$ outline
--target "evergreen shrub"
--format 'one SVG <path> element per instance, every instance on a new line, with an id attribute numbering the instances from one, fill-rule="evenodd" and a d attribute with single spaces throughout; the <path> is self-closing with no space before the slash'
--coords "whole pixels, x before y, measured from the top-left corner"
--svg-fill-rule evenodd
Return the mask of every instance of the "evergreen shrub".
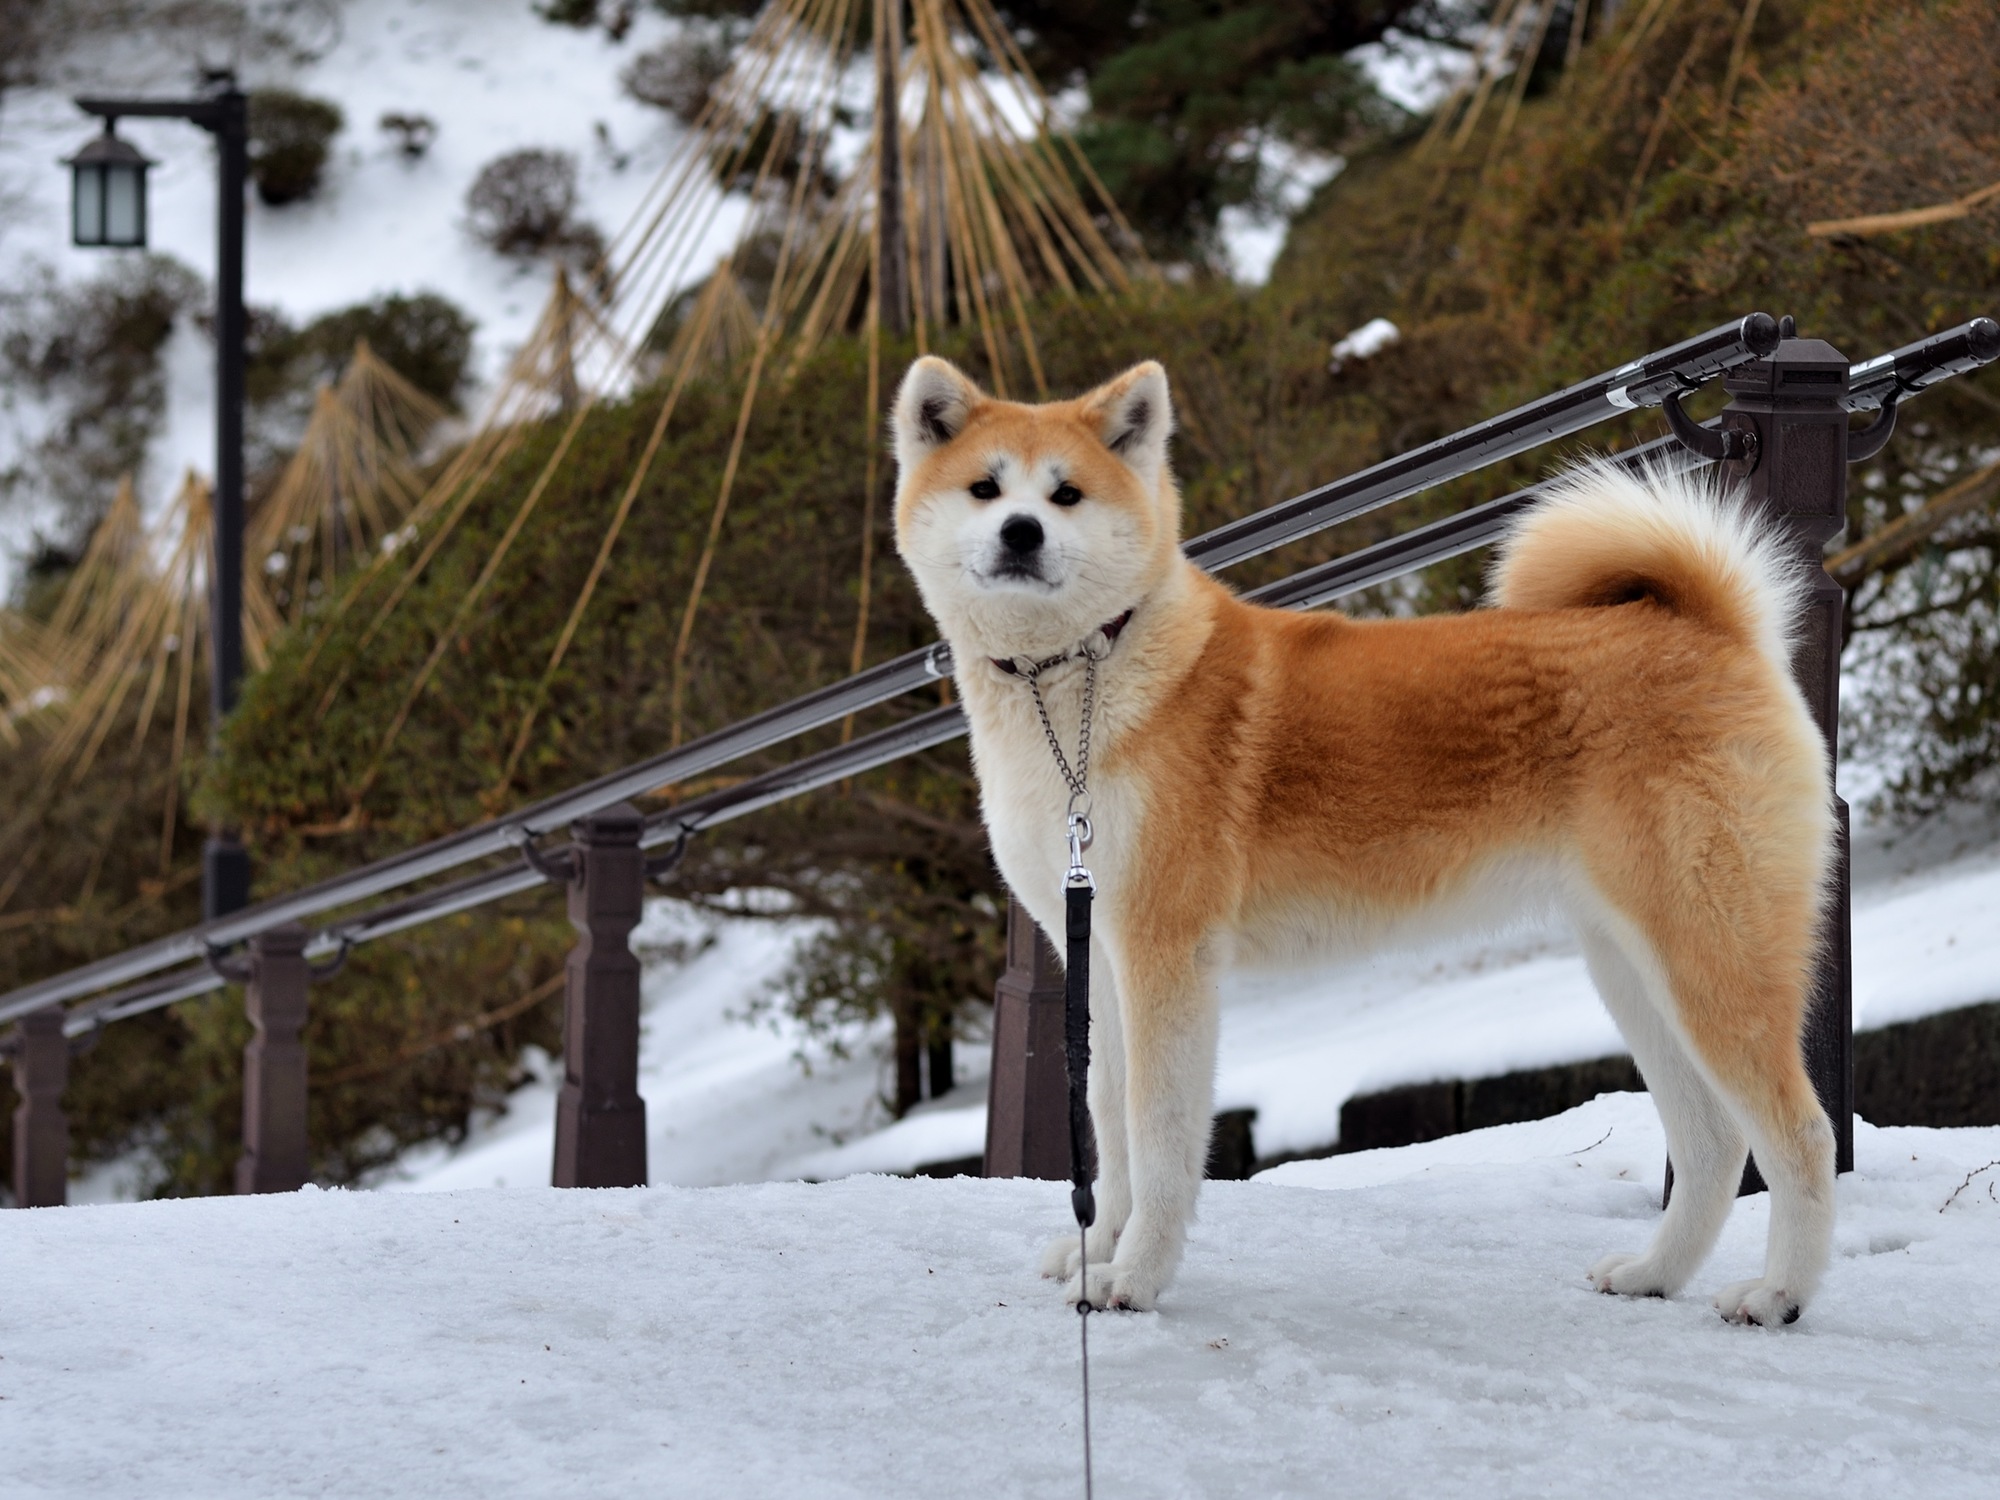
<path id="1" fill-rule="evenodd" d="M 693 34 L 677 37 L 635 57 L 620 75 L 625 92 L 637 100 L 669 112 L 685 124 L 692 124 L 708 104 L 715 86 L 727 71 L 731 57 L 725 44 L 717 39 Z"/>
<path id="2" fill-rule="evenodd" d="M 571 229 L 576 200 L 576 159 L 568 152 L 530 148 L 507 153 L 486 164 L 467 193 L 466 204 L 471 229 L 478 238 L 502 254 L 517 255 L 537 253 L 560 244 Z"/>
<path id="3" fill-rule="evenodd" d="M 344 127 L 344 113 L 332 102 L 280 89 L 253 90 L 249 100 L 250 174 L 264 203 L 279 206 L 312 196 L 320 186 L 332 139 Z"/>

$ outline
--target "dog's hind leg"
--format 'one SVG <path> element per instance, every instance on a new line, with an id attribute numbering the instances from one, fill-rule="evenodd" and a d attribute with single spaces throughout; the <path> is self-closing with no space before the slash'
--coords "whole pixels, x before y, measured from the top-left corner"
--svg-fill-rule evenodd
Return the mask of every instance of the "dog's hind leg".
<path id="1" fill-rule="evenodd" d="M 1683 1006 L 1683 1027 L 1704 1070 L 1736 1114 L 1771 1192 L 1771 1217 L 1764 1276 L 1732 1284 L 1716 1296 L 1715 1304 L 1726 1320 L 1770 1325 L 1794 1322 L 1816 1289 L 1829 1259 L 1834 1219 L 1834 1133 L 1804 1067 L 1801 1038 L 1804 1004 L 1803 986 L 1776 975 L 1745 985 L 1729 1005 Z M 1694 997 L 1706 981 L 1710 997 L 1730 994 L 1723 986 L 1753 966 L 1746 954 L 1690 957 L 1675 978 L 1676 993 Z"/>
<path id="2" fill-rule="evenodd" d="M 1117 968 L 1124 1034 L 1125 1143 L 1129 1153 L 1130 1211 L 1109 1264 L 1091 1260 L 1088 1293 L 1093 1305 L 1144 1309 L 1152 1307 L 1179 1265 L 1206 1165 L 1210 1130 L 1219 1002 L 1208 963 L 1191 952 L 1173 953 L 1154 949 L 1123 954 Z M 1073 1279 L 1068 1296 L 1075 1302 L 1086 1290 Z"/>
<path id="3" fill-rule="evenodd" d="M 1089 1261 L 1094 1265 L 1107 1264 L 1113 1257 L 1116 1241 L 1131 1214 L 1132 1199 L 1129 1154 L 1127 1149 L 1124 1033 L 1118 992 L 1110 957 L 1101 941 L 1092 941 L 1091 1056 L 1089 1075 L 1089 1102 L 1097 1161 L 1095 1185 L 1096 1218 L 1089 1233 Z M 1069 1281 L 1078 1274 L 1078 1237 L 1073 1233 L 1058 1237 L 1045 1248 L 1041 1266 L 1043 1276 Z"/>
<path id="4" fill-rule="evenodd" d="M 1726 1319 L 1769 1325 L 1794 1321 L 1816 1288 L 1830 1254 L 1834 1206 L 1834 1133 L 1806 1074 L 1801 1043 L 1818 890 L 1804 879 L 1742 879 L 1758 851 L 1715 830 L 1711 822 L 1705 860 L 1661 861 L 1656 868 L 1702 869 L 1703 880 L 1651 905 L 1644 952 L 1657 956 L 1659 1012 L 1699 1080 L 1723 1104 L 1748 1143 L 1771 1190 L 1771 1226 L 1764 1276 L 1731 1285 L 1715 1301 Z M 1696 1115 L 1684 1102 L 1694 1090 L 1657 1087 L 1676 1170 L 1676 1188 L 1663 1237 L 1686 1193 L 1695 1201 L 1694 1216 L 1724 1213 L 1736 1182 L 1736 1166 L 1707 1176 L 1717 1159 L 1675 1139 L 1676 1118 Z"/>
<path id="5" fill-rule="evenodd" d="M 1725 1318 L 1768 1325 L 1793 1321 L 1816 1289 L 1830 1255 L 1834 1212 L 1834 1135 L 1805 1070 L 1802 1044 L 1831 839 L 1823 745 L 1797 697 L 1774 671 L 1779 690 L 1744 679 L 1731 688 L 1724 673 L 1707 703 L 1727 733 L 1699 754 L 1653 745 L 1602 776 L 1602 794 L 1578 813 L 1590 881 L 1608 909 L 1597 914 L 1618 938 L 1695 1074 L 1732 1117 L 1771 1189 L 1771 1224 L 1764 1276 L 1728 1287 L 1716 1301 Z M 1687 1191 L 1711 1215 L 1735 1184 L 1735 1168 L 1696 1181 L 1696 1151 L 1674 1139 L 1676 1114 L 1693 1115 L 1670 1089 L 1656 1084 L 1677 1172 L 1669 1223 Z"/>
<path id="6" fill-rule="evenodd" d="M 1649 982 L 1641 968 L 1657 968 L 1644 953 L 1635 959 L 1605 926 L 1587 920 L 1579 923 L 1581 943 L 1593 981 L 1631 1050 L 1661 1118 L 1674 1170 L 1674 1191 L 1653 1240 L 1644 1252 L 1607 1254 L 1590 1268 L 1589 1279 L 1602 1292 L 1639 1296 L 1669 1296 L 1679 1291 L 1710 1252 L 1734 1201 L 1746 1154 L 1746 1138 L 1723 1101 L 1702 1075 L 1663 1008 L 1668 997 L 1656 994 L 1658 979 Z"/>

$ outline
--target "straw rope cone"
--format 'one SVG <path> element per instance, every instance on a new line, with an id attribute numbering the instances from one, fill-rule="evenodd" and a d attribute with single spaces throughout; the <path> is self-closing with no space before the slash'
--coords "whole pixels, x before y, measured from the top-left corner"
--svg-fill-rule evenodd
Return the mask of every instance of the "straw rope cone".
<path id="1" fill-rule="evenodd" d="M 358 807 L 464 619 L 469 617 L 565 462 L 594 404 L 644 384 L 659 392 L 656 421 L 514 733 L 490 800 L 503 803 L 554 679 L 668 437 L 672 416 L 693 376 L 721 372 L 743 380 L 734 438 L 682 600 L 672 661 L 672 739 L 684 737 L 688 666 L 753 412 L 771 381 L 788 382 L 821 342 L 858 321 L 876 349 L 884 317 L 912 325 L 920 349 L 943 326 L 974 326 L 1000 389 L 1045 389 L 1028 310 L 1038 297 L 1105 295 L 1156 282 L 1157 273 L 1073 141 L 1057 127 L 1045 96 L 986 0 L 910 0 L 909 36 L 894 64 L 901 222 L 912 297 L 906 309 L 883 309 L 871 283 L 882 254 L 878 128 L 870 128 L 853 167 L 835 179 L 825 166 L 827 149 L 849 108 L 861 41 L 887 22 L 882 0 L 772 0 L 591 283 L 610 288 L 602 303 L 584 304 L 558 275 L 548 309 L 463 450 L 411 510 L 404 528 L 422 543 L 372 560 L 323 618 L 330 625 L 385 571 L 398 572 L 362 634 L 364 650 L 480 496 L 528 423 L 568 413 L 561 436 L 403 693 L 371 761 L 348 791 Z M 708 263 L 708 233 L 728 204 L 749 207 L 729 252 Z M 663 356 L 647 349 L 663 311 L 693 288 Z M 749 280 L 753 254 L 776 250 L 759 306 Z M 858 652 L 865 656 L 866 614 L 857 615 Z M 855 416 L 872 431 L 880 417 L 872 408 Z"/>
<path id="2" fill-rule="evenodd" d="M 735 438 L 684 596 L 673 661 L 673 739 L 683 737 L 687 665 L 754 409 L 771 378 L 787 383 L 821 342 L 860 319 L 872 352 L 866 427 L 879 422 L 881 321 L 912 324 L 920 347 L 945 326 L 976 326 L 998 389 L 1044 389 L 1027 308 L 1040 295 L 1097 296 L 1155 282 L 1158 275 L 1073 141 L 1055 127 L 1047 99 L 986 0 L 910 0 L 910 32 L 893 68 L 903 250 L 910 259 L 910 305 L 885 313 L 872 282 L 882 254 L 878 128 L 850 171 L 834 181 L 823 159 L 849 101 L 857 44 L 886 18 L 884 0 L 773 0 L 629 223 L 579 293 L 558 266 L 547 307 L 469 434 L 427 485 L 420 476 L 420 445 L 443 414 L 362 344 L 338 383 L 319 392 L 300 446 L 246 534 L 245 655 L 261 668 L 271 639 L 286 628 L 313 632 L 301 667 L 310 670 L 333 624 L 368 599 L 360 659 L 534 424 L 556 418 L 562 433 L 389 717 L 372 761 L 348 790 L 356 811 L 452 639 L 482 597 L 560 470 L 597 402 L 643 384 L 661 392 L 656 420 L 516 731 L 494 793 L 503 799 L 544 700 L 667 439 L 673 413 L 694 376 L 718 373 L 743 379 Z M 138 738 L 168 701 L 176 714 L 176 770 L 185 746 L 194 662 L 206 647 L 210 513 L 207 487 L 191 475 L 153 528 L 144 527 L 130 483 L 123 485 L 47 625 L 0 620 L 0 737 L 17 740 L 24 720 L 48 721 L 41 765 L 45 784 L 85 774 L 136 693 Z M 727 207 L 749 206 L 729 252 L 708 264 L 709 232 Z M 690 288 L 696 292 L 663 354 L 647 351 L 663 310 Z M 747 280 L 754 248 L 776 242 L 776 260 L 759 300 Z M 851 656 L 865 658 L 868 590 L 864 576 Z M 345 668 L 322 695 L 323 713 L 346 687 Z"/>

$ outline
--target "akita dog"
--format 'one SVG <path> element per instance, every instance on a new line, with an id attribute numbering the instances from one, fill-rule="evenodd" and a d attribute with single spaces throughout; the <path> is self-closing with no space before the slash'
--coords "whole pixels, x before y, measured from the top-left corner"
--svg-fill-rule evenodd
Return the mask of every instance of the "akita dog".
<path id="1" fill-rule="evenodd" d="M 894 405 L 898 545 L 953 652 L 991 844 L 1007 883 L 1047 932 L 1061 933 L 1070 791 L 1049 740 L 1075 758 L 1087 676 L 1096 678 L 1089 780 L 1096 893 L 1090 1094 L 1100 1167 L 1085 1289 L 1074 1235 L 1055 1241 L 1042 1267 L 1098 1306 L 1152 1308 L 1177 1269 L 1205 1165 L 1218 1023 L 1217 968 L 1358 948 L 1446 923 L 1492 923 L 1528 902 L 1556 902 L 1574 920 L 1594 981 L 1629 1045 L 1662 1117 L 1676 1177 L 1671 1202 L 1648 1249 L 1604 1256 L 1587 1274 L 1605 1293 L 1673 1295 L 1713 1247 L 1751 1147 L 1773 1194 L 1765 1276 L 1726 1288 L 1715 1303 L 1728 1319 L 1774 1325 L 1796 1319 L 1827 1264 L 1834 1203 L 1834 1135 L 1803 1067 L 1801 1036 L 1833 836 L 1827 751 L 1788 669 L 1787 628 L 1799 583 L 1746 517 L 1699 479 L 1575 469 L 1512 530 L 1497 568 L 1491 609 L 1411 620 L 1362 620 L 1249 606 L 1186 559 L 1179 546 L 1180 500 L 1167 458 L 1173 415 L 1165 371 L 1148 361 L 1077 400 L 1032 406 L 991 398 L 946 361 L 924 357 L 907 374 Z"/>

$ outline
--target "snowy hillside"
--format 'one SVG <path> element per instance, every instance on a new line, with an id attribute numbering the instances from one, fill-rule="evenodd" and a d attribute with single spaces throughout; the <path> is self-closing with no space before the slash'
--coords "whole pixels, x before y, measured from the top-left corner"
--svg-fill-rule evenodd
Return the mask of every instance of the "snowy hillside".
<path id="1" fill-rule="evenodd" d="M 1050 1182 L 863 1178 L 832 1184 L 585 1192 L 303 1193 L 0 1214 L 0 1427 L 10 1495 L 674 1496 L 1080 1495 L 1076 1320 L 1032 1270 L 1037 1248 L 1065 1219 L 1064 1188 Z M 1640 1245 L 1657 1213 L 1661 1137 L 1644 1097 L 1614 1094 L 1553 1120 L 1289 1167 L 1249 1183 L 1210 1184 L 1181 1277 L 1157 1314 L 1100 1315 L 1090 1324 L 1098 1494 L 1110 1497 L 1638 1495 L 1968 1497 L 1990 1494 L 2000 1331 L 2000 1203 L 1992 1192 L 2000 1130 L 1858 1130 L 1858 1171 L 1842 1180 L 1834 1263 L 1818 1300 L 1792 1329 L 1726 1326 L 1702 1294 L 1760 1265 L 1768 1197 L 1742 1199 L 1696 1290 L 1667 1301 L 1618 1301 L 1589 1291 L 1582 1270 L 1603 1251 Z"/>
<path id="2" fill-rule="evenodd" d="M 631 218 L 665 162 L 680 128 L 669 115 L 631 99 L 618 84 L 619 69 L 675 24 L 644 7 L 622 45 L 600 32 L 547 24 L 525 0 L 350 0 L 324 9 L 332 24 L 313 38 L 324 52 L 302 65 L 267 57 L 244 67 L 243 87 L 281 86 L 333 100 L 347 116 L 317 197 L 272 209 L 250 194 L 246 235 L 246 301 L 300 320 L 385 294 L 437 291 L 467 311 L 478 323 L 474 374 L 491 382 L 526 336 L 550 291 L 548 265 L 507 259 L 479 243 L 464 226 L 466 192 L 481 167 L 504 152 L 533 146 L 568 151 L 578 162 L 578 214 L 613 235 Z M 56 164 L 94 135 L 98 124 L 70 102 L 79 93 L 184 96 L 193 91 L 193 56 L 108 47 L 60 60 L 54 85 L 9 91 L 0 107 L 0 285 L 25 286 L 45 267 L 63 284 L 98 276 L 117 253 L 69 246 L 69 173 Z M 120 133 L 158 161 L 149 187 L 151 247 L 212 278 L 215 264 L 215 169 L 208 135 L 180 121 L 121 121 Z M 167 347 L 170 410 L 142 480 L 142 496 L 157 504 L 189 465 L 206 474 L 213 469 L 213 346 L 189 321 Z M 377 122 L 385 112 L 425 113 L 438 123 L 435 141 L 421 158 L 407 159 Z M 713 232 L 721 236 L 735 227 L 726 214 Z"/>
<path id="3" fill-rule="evenodd" d="M 529 0 L 328 0 L 249 7 L 287 32 L 286 45 L 230 43 L 195 24 L 126 36 L 99 35 L 48 60 L 44 84 L 10 90 L 0 102 L 0 295 L 43 285 L 73 286 L 103 274 L 120 256 L 69 245 L 69 174 L 57 164 L 95 134 L 99 124 L 74 106 L 72 95 L 188 96 L 200 63 L 236 57 L 243 88 L 286 88 L 335 102 L 347 119 L 316 196 L 273 209 L 250 194 L 246 240 L 246 299 L 295 323 L 390 293 L 439 292 L 477 322 L 473 377 L 490 386 L 527 335 L 550 290 L 547 264 L 509 259 L 480 244 L 465 227 L 465 194 L 482 166 L 508 151 L 538 147 L 570 153 L 579 165 L 577 216 L 614 237 L 639 211 L 681 133 L 672 116 L 634 100 L 619 83 L 621 70 L 680 26 L 648 5 L 635 7 L 629 33 L 614 43 L 603 30 L 546 23 Z M 210 138 L 184 121 L 126 119 L 119 132 L 156 161 L 149 194 L 150 246 L 212 281 L 215 263 L 215 175 Z M 213 348 L 190 315 L 162 354 L 170 401 L 139 481 L 142 501 L 157 507 L 189 468 L 213 470 Z M 1420 109 L 1442 94 L 1455 52 L 1408 39 L 1361 48 L 1355 58 L 1396 101 Z M 1262 282 L 1285 237 L 1285 216 L 1231 211 L 1221 229 L 1226 252 L 1239 280 Z M 1271 148 L 1264 166 L 1287 213 L 1296 209 L 1341 163 Z M 53 414 L 0 389 L 0 472 L 46 428 Z M 438 130 L 425 154 L 410 159 L 379 121 L 388 113 L 428 115 Z M 740 222 L 741 204 L 730 204 L 706 227 L 689 263 L 698 275 L 727 247 Z M 31 527 L 14 523 L 0 555 L 0 585 L 11 578 Z M 200 9 L 157 4 L 139 12 L 159 18 Z M 1075 89 L 1058 102 L 1071 117 L 1084 105 Z"/>

